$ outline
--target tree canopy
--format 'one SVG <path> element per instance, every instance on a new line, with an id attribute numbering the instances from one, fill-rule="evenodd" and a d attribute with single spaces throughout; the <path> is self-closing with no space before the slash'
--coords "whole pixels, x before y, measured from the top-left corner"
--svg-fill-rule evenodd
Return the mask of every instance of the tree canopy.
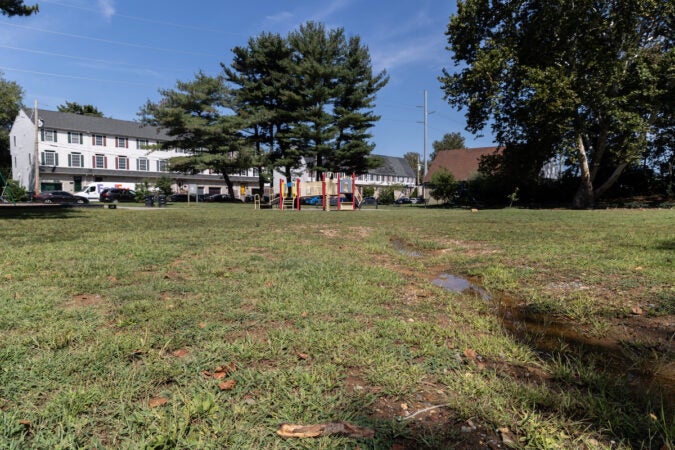
<path id="1" fill-rule="evenodd" d="M 438 153 L 439 152 L 445 150 L 461 149 L 465 148 L 465 138 L 458 132 L 453 132 L 444 134 L 443 139 L 432 142 L 433 151 L 430 156 L 431 161 L 433 161 Z"/>
<path id="2" fill-rule="evenodd" d="M 0 167 L 11 167 L 9 132 L 17 116 L 22 105 L 24 91 L 16 82 L 5 80 L 0 71 Z"/>
<path id="3" fill-rule="evenodd" d="M 291 178 L 292 172 L 300 167 L 303 156 L 317 171 L 317 175 L 323 171 L 351 171 L 362 173 L 373 164 L 372 158 L 367 158 L 373 148 L 368 131 L 379 118 L 372 111 L 375 95 L 389 80 L 385 72 L 374 75 L 368 50 L 357 37 L 346 38 L 343 28 L 328 30 L 321 24 L 309 22 L 286 36 L 266 33 L 250 39 L 247 46 L 233 49 L 234 59 L 230 65 L 222 64 L 226 79 L 235 86 L 234 93 L 239 114 L 245 121 L 248 138 L 255 146 L 257 157 L 284 171 L 287 178 Z"/>
<path id="4" fill-rule="evenodd" d="M 207 169 L 212 169 L 223 175 L 230 196 L 234 197 L 233 183 L 230 178 L 231 172 L 250 167 L 249 153 L 240 136 L 241 123 L 240 118 L 233 114 L 234 106 L 230 90 L 226 87 L 222 77 L 212 77 L 200 72 L 190 81 L 177 81 L 175 89 L 159 90 L 162 98 L 159 102 L 147 101 L 139 112 L 142 122 L 164 129 L 174 140 L 160 144 L 165 149 L 180 148 L 188 152 L 187 156 L 170 159 L 171 170 L 193 173 Z"/>
<path id="5" fill-rule="evenodd" d="M 535 174 L 554 154 L 565 155 L 569 165 L 575 168 L 580 178 L 580 185 L 573 205 L 577 207 L 588 207 L 614 183 L 625 168 L 641 158 L 650 145 L 664 141 L 664 134 L 674 126 L 672 113 L 674 52 L 672 18 L 675 13 L 675 3 L 658 0 L 528 0 L 504 1 L 467 0 L 458 2 L 457 13 L 452 16 L 446 33 L 455 64 L 463 67 L 454 72 L 445 70 L 440 78 L 446 98 L 450 104 L 467 110 L 467 130 L 476 133 L 490 124 L 498 142 L 506 147 L 505 156 L 511 151 L 527 152 Z"/>
<path id="6" fill-rule="evenodd" d="M 0 0 L 0 11 L 4 15 L 11 17 L 16 15 L 21 16 L 28 16 L 37 13 L 39 10 L 38 4 L 30 6 L 24 5 L 24 0 Z"/>
<path id="7" fill-rule="evenodd" d="M 94 106 L 89 104 L 83 105 L 76 102 L 72 102 L 66 101 L 65 105 L 58 105 L 57 107 L 58 111 L 63 112 L 75 113 L 76 114 L 88 116 L 103 117 L 103 113 Z"/>

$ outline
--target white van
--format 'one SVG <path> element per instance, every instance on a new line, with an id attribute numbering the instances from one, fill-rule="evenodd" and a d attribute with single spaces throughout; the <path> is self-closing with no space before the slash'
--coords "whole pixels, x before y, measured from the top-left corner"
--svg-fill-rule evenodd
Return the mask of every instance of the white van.
<path id="1" fill-rule="evenodd" d="M 85 197 L 90 201 L 99 201 L 101 190 L 108 188 L 135 189 L 135 183 L 111 182 L 98 182 L 96 183 L 88 184 L 83 187 L 82 191 L 74 193 L 74 195 Z"/>

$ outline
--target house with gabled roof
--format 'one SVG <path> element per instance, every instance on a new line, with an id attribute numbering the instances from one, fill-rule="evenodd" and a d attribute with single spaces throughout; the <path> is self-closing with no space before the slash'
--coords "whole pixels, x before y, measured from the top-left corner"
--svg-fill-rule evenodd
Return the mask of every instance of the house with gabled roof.
<path id="1" fill-rule="evenodd" d="M 176 193 L 189 185 L 196 185 L 200 194 L 226 193 L 226 186 L 222 176 L 207 170 L 196 174 L 169 172 L 168 161 L 171 157 L 183 156 L 187 153 L 183 149 L 158 150 L 158 144 L 171 141 L 171 137 L 158 128 L 143 125 L 137 122 L 45 110 L 40 109 L 35 121 L 33 110 L 21 110 L 16 118 L 10 133 L 10 146 L 13 179 L 29 191 L 35 191 L 36 173 L 40 191 L 59 190 L 78 193 L 85 184 L 100 182 L 152 183 L 160 177 L 168 175 L 172 180 Z M 243 186 L 244 196 L 257 187 L 258 177 L 253 168 L 230 176 L 236 186 Z"/>
<path id="2" fill-rule="evenodd" d="M 427 173 L 424 178 L 425 183 L 430 182 L 433 174 L 440 170 L 446 170 L 452 174 L 457 181 L 466 181 L 478 173 L 479 164 L 482 157 L 501 153 L 501 147 L 481 147 L 479 148 L 472 148 L 445 150 L 437 152 L 435 157 L 430 166 Z"/>

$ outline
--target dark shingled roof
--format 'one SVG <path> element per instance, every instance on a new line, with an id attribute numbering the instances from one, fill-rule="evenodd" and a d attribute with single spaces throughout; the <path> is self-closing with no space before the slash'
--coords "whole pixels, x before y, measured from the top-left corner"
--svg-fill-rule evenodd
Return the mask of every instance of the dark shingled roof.
<path id="1" fill-rule="evenodd" d="M 397 176 L 415 178 L 416 176 L 415 171 L 410 166 L 407 160 L 402 157 L 395 157 L 380 155 L 371 155 L 370 157 L 380 158 L 384 162 L 379 167 L 369 170 L 368 173 L 370 174 L 388 176 Z"/>
<path id="2" fill-rule="evenodd" d="M 467 180 L 473 175 L 478 172 L 480 158 L 485 155 L 491 155 L 500 152 L 502 148 L 496 147 L 480 147 L 482 148 L 461 149 L 445 150 L 438 152 L 430 166 L 427 174 L 424 178 L 424 182 L 429 182 L 433 174 L 442 168 L 453 174 L 456 180 L 461 181 Z"/>
<path id="3" fill-rule="evenodd" d="M 102 117 L 87 116 L 78 114 L 63 112 L 44 110 L 38 110 L 38 116 L 43 122 L 43 128 L 71 131 L 93 134 L 100 134 L 104 135 L 148 139 L 163 141 L 169 141 L 173 139 L 163 131 L 151 126 L 144 126 L 137 122 L 120 120 Z M 26 111 L 28 116 L 32 117 L 32 111 Z"/>

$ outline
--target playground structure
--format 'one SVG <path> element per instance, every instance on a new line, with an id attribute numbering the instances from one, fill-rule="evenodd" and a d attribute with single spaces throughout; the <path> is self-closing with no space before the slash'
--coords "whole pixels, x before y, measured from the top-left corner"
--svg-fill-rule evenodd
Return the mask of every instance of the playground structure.
<path id="1" fill-rule="evenodd" d="M 279 179 L 278 191 L 275 192 L 274 187 L 266 187 L 263 198 L 267 198 L 268 202 L 262 202 L 259 195 L 254 196 L 254 208 L 259 210 L 262 206 L 286 210 L 301 210 L 303 197 L 321 197 L 321 208 L 325 211 L 331 211 L 331 206 L 335 206 L 335 210 L 354 210 L 358 208 L 363 200 L 360 192 L 355 183 L 356 178 L 355 174 L 348 178 L 341 178 L 339 173 L 322 174 L 322 181 L 304 182 L 297 178 L 295 182 Z"/>
<path id="2" fill-rule="evenodd" d="M 5 179 L 1 172 L 0 174 L 0 184 L 1 188 L 0 193 L 0 203 L 12 203 L 16 205 L 16 201 L 9 186 L 9 182 Z"/>

